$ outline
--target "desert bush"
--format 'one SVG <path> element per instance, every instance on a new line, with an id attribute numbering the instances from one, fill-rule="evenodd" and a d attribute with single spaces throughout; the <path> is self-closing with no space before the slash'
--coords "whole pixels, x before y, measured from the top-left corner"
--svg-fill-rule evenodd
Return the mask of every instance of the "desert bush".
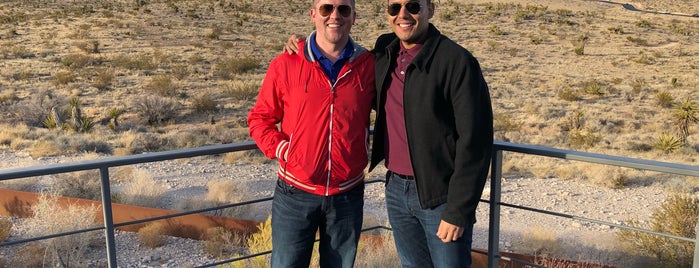
<path id="1" fill-rule="evenodd" d="M 646 39 L 638 38 L 630 36 L 626 38 L 628 41 L 634 44 L 641 46 L 649 46 L 649 44 L 647 40 Z"/>
<path id="2" fill-rule="evenodd" d="M 523 124 L 523 122 L 515 120 L 511 115 L 502 113 L 497 113 L 495 114 L 494 115 L 494 129 L 497 131 L 506 131 L 504 132 L 518 131 L 520 130 Z"/>
<path id="3" fill-rule="evenodd" d="M 259 83 L 251 82 L 247 82 L 235 81 L 234 83 L 228 84 L 224 87 L 223 92 L 225 95 L 229 96 L 235 100 L 240 101 L 251 101 L 255 100 L 258 94 L 260 86 Z"/>
<path id="4" fill-rule="evenodd" d="M 245 241 L 245 239 L 237 234 L 219 226 L 219 227 L 208 228 L 203 236 L 204 244 L 204 252 L 217 258 L 227 257 L 239 251 Z"/>
<path id="5" fill-rule="evenodd" d="M 123 201 L 124 203 L 133 205 L 149 207 L 158 207 L 163 194 L 166 192 L 166 188 L 155 180 L 153 176 L 149 171 L 141 169 L 134 169 L 131 173 L 131 180 L 126 181 L 126 182 L 119 194 L 119 199 Z"/>
<path id="6" fill-rule="evenodd" d="M 33 216 L 25 221 L 24 225 L 27 225 L 27 237 L 33 237 L 96 227 L 98 223 L 95 216 L 98 209 L 94 206 L 82 207 L 70 203 L 67 207 L 60 206 L 56 197 L 50 196 L 45 194 L 41 194 L 37 202 L 32 208 Z M 33 257 L 43 260 L 43 267 L 77 267 L 85 265 L 84 261 L 89 246 L 94 245 L 99 241 L 99 232 L 86 232 L 42 240 L 42 246 L 46 249 L 41 255 Z"/>
<path id="7" fill-rule="evenodd" d="M 584 83 L 583 84 L 583 91 L 588 94 L 592 95 L 599 96 L 605 95 L 605 88 L 604 88 L 602 83 L 598 81 L 594 80 L 590 81 L 588 81 Z"/>
<path id="8" fill-rule="evenodd" d="M 15 119 L 29 126 L 42 126 L 42 123 L 47 117 L 51 108 L 55 106 L 60 106 L 60 104 L 65 102 L 65 97 L 50 90 L 38 90 L 25 99 L 23 99 L 11 105 L 10 110 Z"/>
<path id="9" fill-rule="evenodd" d="M 661 90 L 663 91 L 659 91 L 656 95 L 657 103 L 662 107 L 667 108 L 672 107 L 673 103 L 674 103 L 674 99 L 671 93 L 672 92 L 670 92 L 666 90 Z"/>
<path id="10" fill-rule="evenodd" d="M 690 124 L 699 122 L 699 119 L 697 115 L 699 112 L 699 106 L 693 103 L 691 99 L 687 98 L 683 101 L 678 103 L 674 106 L 674 123 L 678 130 L 680 136 L 679 139 L 683 144 L 687 144 L 687 138 L 689 135 L 689 128 Z"/>
<path id="11" fill-rule="evenodd" d="M 234 78 L 236 74 L 240 74 L 245 73 L 251 71 L 260 67 L 262 65 L 255 59 L 247 57 L 243 58 L 228 58 L 224 59 L 216 64 L 215 71 L 215 75 L 222 79 L 230 79 Z"/>
<path id="12" fill-rule="evenodd" d="M 601 140 L 601 136 L 597 132 L 587 128 L 583 129 L 575 129 L 570 131 L 568 137 L 571 148 L 589 148 L 593 147 Z"/>
<path id="13" fill-rule="evenodd" d="M 265 222 L 263 222 L 258 226 L 259 232 L 253 234 L 247 238 L 248 254 L 254 254 L 267 252 L 271 252 L 272 248 L 272 238 L 271 217 L 268 217 Z M 235 268 L 241 268 L 245 267 L 254 268 L 264 268 L 269 267 L 270 259 L 270 255 L 268 254 L 263 255 L 232 263 L 231 266 Z"/>
<path id="14" fill-rule="evenodd" d="M 649 55 L 643 51 L 641 51 L 640 53 L 639 51 L 639 56 L 631 61 L 641 64 L 651 65 L 655 63 L 656 61 L 656 59 L 652 56 Z"/>
<path id="15" fill-rule="evenodd" d="M 217 40 L 219 39 L 221 34 L 222 34 L 222 30 L 218 27 L 215 27 L 209 31 L 206 35 L 206 38 L 209 39 Z"/>
<path id="16" fill-rule="evenodd" d="M 649 21 L 644 19 L 636 22 L 635 21 L 635 25 L 638 27 L 643 28 L 650 28 L 652 27 L 652 23 Z"/>
<path id="17" fill-rule="evenodd" d="M 654 148 L 663 152 L 669 154 L 681 148 L 683 144 L 682 141 L 671 134 L 667 133 L 663 133 L 658 137 L 656 138 L 653 144 Z"/>
<path id="18" fill-rule="evenodd" d="M 7 217 L 1 216 L 0 217 L 0 242 L 3 242 L 7 240 L 12 229 L 13 225 L 12 221 Z"/>
<path id="19" fill-rule="evenodd" d="M 76 75 L 71 71 L 57 71 L 53 76 L 53 81 L 55 85 L 65 85 L 67 84 L 75 81 Z"/>
<path id="20" fill-rule="evenodd" d="M 653 231 L 663 233 L 690 238 L 695 238 L 695 228 L 699 211 L 699 198 L 679 194 L 675 194 L 667 199 L 657 208 L 653 212 L 650 218 L 649 226 L 643 224 L 639 221 L 633 219 L 629 221 L 629 225 L 636 228 L 647 228 Z M 694 247 L 692 242 L 684 241 L 652 234 L 638 232 L 626 229 L 621 229 L 617 234 L 619 239 L 631 250 L 650 255 L 656 258 L 659 263 L 657 267 L 692 267 Z"/>
<path id="21" fill-rule="evenodd" d="M 532 226 L 524 231 L 522 241 L 521 249 L 525 254 L 538 255 L 557 255 L 562 249 L 561 241 L 557 237 L 555 233 L 543 226 Z"/>
<path id="22" fill-rule="evenodd" d="M 92 200 L 101 200 L 101 189 L 100 174 L 98 170 L 90 170 L 86 171 L 82 171 L 56 174 L 54 182 L 51 186 L 53 192 L 59 195 Z"/>
<path id="23" fill-rule="evenodd" d="M 200 112 L 212 112 L 217 110 L 218 108 L 218 104 L 210 94 L 202 94 L 198 96 L 197 96 L 192 99 L 192 107 L 195 111 Z"/>
<path id="24" fill-rule="evenodd" d="M 580 99 L 580 96 L 577 90 L 575 90 L 569 87 L 566 87 L 566 88 L 559 90 L 557 95 L 560 99 L 568 101 L 576 101 Z"/>
<path id="25" fill-rule="evenodd" d="M 681 25 L 674 23 L 672 23 L 669 27 L 671 31 L 677 34 L 684 36 L 688 36 L 692 35 L 692 30 L 688 27 L 685 25 Z"/>
<path id="26" fill-rule="evenodd" d="M 142 245 L 151 248 L 156 248 L 161 246 L 165 244 L 165 238 L 166 238 L 164 234 L 165 230 L 164 226 L 160 223 L 156 222 L 151 222 L 153 223 L 149 223 L 143 227 L 139 228 L 138 232 L 138 236 L 140 241 Z"/>
<path id="27" fill-rule="evenodd" d="M 74 69 L 78 69 L 86 67 L 92 65 L 97 65 L 97 62 L 87 55 L 76 53 L 72 54 L 70 54 L 60 59 L 60 63 L 65 66 Z"/>
<path id="28" fill-rule="evenodd" d="M 229 204 L 238 203 L 246 200 L 246 195 L 249 191 L 245 189 L 239 184 L 232 180 L 219 180 L 217 181 L 211 181 L 207 182 L 207 187 L 208 191 L 205 199 L 211 202 L 216 206 L 219 206 Z M 216 211 L 216 215 L 226 217 L 243 218 L 245 212 L 246 206 L 238 206 L 236 207 L 227 208 L 220 211 Z"/>
<path id="29" fill-rule="evenodd" d="M 641 93 L 646 85 L 646 83 L 644 79 L 642 78 L 635 78 L 637 79 L 633 79 L 631 85 L 633 92 L 637 94 Z"/>
<path id="30" fill-rule="evenodd" d="M 623 34 L 624 32 L 624 30 L 622 26 L 615 26 L 613 27 L 609 27 L 608 30 L 610 33 L 619 34 Z"/>
<path id="31" fill-rule="evenodd" d="M 179 103 L 168 98 L 152 95 L 146 95 L 135 100 L 134 105 L 138 114 L 150 125 L 159 125 L 167 123 L 172 120 L 178 115 Z"/>
<path id="32" fill-rule="evenodd" d="M 106 68 L 102 68 L 97 70 L 95 75 L 92 79 L 91 85 L 96 88 L 100 90 L 105 90 L 109 89 L 113 82 L 114 78 L 113 70 L 111 69 Z"/>
<path id="33" fill-rule="evenodd" d="M 112 58 L 112 62 L 115 67 L 119 67 L 127 69 L 136 70 L 152 70 L 156 69 L 158 65 L 152 56 L 140 54 L 118 54 Z"/>
<path id="34" fill-rule="evenodd" d="M 167 75 L 159 75 L 152 78 L 149 82 L 144 85 L 144 89 L 155 94 L 160 96 L 169 97 L 176 96 L 178 93 L 177 87 L 171 76 Z"/>

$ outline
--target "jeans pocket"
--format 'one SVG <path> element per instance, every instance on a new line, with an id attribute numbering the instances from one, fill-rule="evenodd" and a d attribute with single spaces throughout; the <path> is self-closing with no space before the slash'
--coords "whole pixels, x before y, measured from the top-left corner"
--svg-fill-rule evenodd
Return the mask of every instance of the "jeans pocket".
<path id="1" fill-rule="evenodd" d="M 277 185 L 276 186 L 279 192 L 285 194 L 292 194 L 300 190 L 284 181 L 282 179 L 278 179 L 277 181 Z"/>

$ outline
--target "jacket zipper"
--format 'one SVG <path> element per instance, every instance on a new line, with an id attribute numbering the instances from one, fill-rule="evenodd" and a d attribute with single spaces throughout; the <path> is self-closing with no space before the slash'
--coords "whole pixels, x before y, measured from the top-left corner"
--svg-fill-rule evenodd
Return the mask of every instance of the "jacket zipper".
<path id="1" fill-rule="evenodd" d="M 334 84 L 327 80 L 330 86 L 331 92 L 331 96 L 332 100 L 330 106 L 330 117 L 328 138 L 328 163 L 327 170 L 328 170 L 325 188 L 325 196 L 329 196 L 329 190 L 331 178 L 332 164 L 332 141 L 333 141 L 332 137 L 333 125 L 334 111 L 335 89 L 336 86 L 339 81 L 351 72 L 351 70 L 349 70 L 337 78 Z"/>

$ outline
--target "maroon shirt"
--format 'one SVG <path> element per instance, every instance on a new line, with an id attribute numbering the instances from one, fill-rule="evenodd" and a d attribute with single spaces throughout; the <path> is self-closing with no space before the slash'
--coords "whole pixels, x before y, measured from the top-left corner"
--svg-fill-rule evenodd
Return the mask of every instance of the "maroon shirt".
<path id="1" fill-rule="evenodd" d="M 386 158 L 385 160 L 387 168 L 392 171 L 404 175 L 414 175 L 410 158 L 409 152 L 404 114 L 403 99 L 405 76 L 407 68 L 422 47 L 421 43 L 410 49 L 405 49 L 401 42 L 401 48 L 393 65 L 394 69 L 391 73 L 391 80 L 386 94 L 385 111 L 386 119 L 385 146 Z"/>

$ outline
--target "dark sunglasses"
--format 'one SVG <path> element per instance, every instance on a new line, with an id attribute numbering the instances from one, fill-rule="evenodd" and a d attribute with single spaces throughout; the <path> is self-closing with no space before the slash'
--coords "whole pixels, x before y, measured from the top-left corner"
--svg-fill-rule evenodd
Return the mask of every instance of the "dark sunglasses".
<path id="1" fill-rule="evenodd" d="M 319 6 L 318 11 L 319 9 L 319 13 L 322 17 L 326 17 L 330 15 L 334 10 L 336 8 L 341 16 L 345 17 L 349 17 L 351 14 L 352 9 L 350 6 L 346 5 L 340 5 L 336 6 L 329 4 L 324 4 Z"/>
<path id="2" fill-rule="evenodd" d="M 419 13 L 421 8 L 421 6 L 419 2 L 408 2 L 404 4 L 405 7 L 409 13 L 414 15 Z M 400 12 L 403 5 L 399 3 L 393 3 L 388 6 L 387 11 L 390 16 L 396 16 Z"/>

